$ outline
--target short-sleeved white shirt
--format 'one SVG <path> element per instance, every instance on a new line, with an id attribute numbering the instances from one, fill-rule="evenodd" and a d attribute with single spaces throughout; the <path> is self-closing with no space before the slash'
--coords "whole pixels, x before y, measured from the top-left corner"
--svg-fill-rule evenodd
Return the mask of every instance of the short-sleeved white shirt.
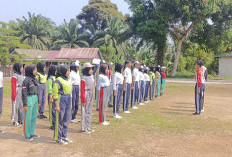
<path id="1" fill-rule="evenodd" d="M 126 78 L 126 81 L 124 82 L 131 84 L 132 82 L 132 76 L 131 69 L 130 69 L 127 67 L 126 67 L 123 74 L 124 78 Z"/>
<path id="2" fill-rule="evenodd" d="M 132 76 L 135 78 L 134 81 L 139 81 L 140 79 L 139 70 L 136 68 L 134 68 Z"/>
<path id="3" fill-rule="evenodd" d="M 140 81 L 144 81 L 144 75 L 140 70 L 139 72 L 139 77 L 140 75 L 139 79 Z"/>

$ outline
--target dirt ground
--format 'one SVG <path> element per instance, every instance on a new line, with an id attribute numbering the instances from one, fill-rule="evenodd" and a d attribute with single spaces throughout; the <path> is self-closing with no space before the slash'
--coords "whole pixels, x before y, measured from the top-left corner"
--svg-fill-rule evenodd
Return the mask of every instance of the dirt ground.
<path id="1" fill-rule="evenodd" d="M 49 128 L 49 124 L 48 120 L 37 120 L 37 124 L 36 133 L 42 137 L 35 142 L 26 142 L 23 136 L 22 127 L 12 127 L 10 120 L 11 111 L 10 90 L 9 81 L 5 81 L 3 112 L 3 116 L 0 121 L 0 129 L 5 130 L 6 133 L 0 135 L 0 157 L 27 157 L 31 156 L 40 157 L 44 156 L 49 157 L 60 156 L 65 157 L 74 156 L 89 156 L 114 157 L 118 156 L 153 157 L 159 156 L 178 157 L 184 157 L 188 156 L 199 157 L 228 157 L 232 156 L 232 85 L 226 85 L 210 84 L 206 86 L 205 112 L 200 116 L 191 115 L 194 111 L 194 84 L 167 83 L 165 95 L 160 98 L 148 103 L 144 106 L 139 106 L 139 110 L 131 110 L 133 114 L 121 114 L 124 119 L 118 120 L 113 118 L 112 109 L 108 109 L 108 119 L 112 124 L 108 126 L 102 126 L 97 123 L 98 112 L 94 111 L 92 127 L 96 132 L 89 135 L 80 133 L 80 123 L 76 124 L 70 124 L 70 128 L 68 134 L 69 138 L 73 140 L 73 143 L 66 146 L 57 145 L 53 140 L 53 133 Z M 46 105 L 46 115 L 48 115 L 48 108 Z M 80 120 L 80 113 L 78 117 Z"/>

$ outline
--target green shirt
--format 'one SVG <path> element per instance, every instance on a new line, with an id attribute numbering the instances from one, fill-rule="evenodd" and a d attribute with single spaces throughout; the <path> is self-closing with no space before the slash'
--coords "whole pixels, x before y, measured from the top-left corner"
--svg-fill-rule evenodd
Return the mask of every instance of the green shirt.
<path id="1" fill-rule="evenodd" d="M 48 79 L 47 84 L 47 90 L 48 94 L 52 94 L 53 90 L 53 86 L 55 82 L 56 78 L 55 76 L 52 76 Z"/>
<path id="2" fill-rule="evenodd" d="M 61 77 L 58 77 L 55 82 L 53 88 L 53 94 L 52 92 L 53 96 L 53 99 L 57 99 L 59 100 L 61 96 L 59 93 L 59 90 L 62 90 L 63 91 L 64 95 L 68 95 L 72 93 L 72 85 L 70 80 L 65 80 Z M 60 84 L 58 83 L 59 81 L 60 83 Z M 61 83 L 61 87 L 60 85 Z M 62 85 L 62 89 L 61 88 Z"/>
<path id="3" fill-rule="evenodd" d="M 153 80 L 155 79 L 155 75 L 154 72 L 150 72 L 149 74 L 150 78 L 150 86 L 154 85 L 153 84 Z"/>
<path id="4" fill-rule="evenodd" d="M 36 76 L 36 77 L 39 81 L 40 84 L 42 84 L 46 83 L 47 76 L 42 74 L 38 72 Z"/>

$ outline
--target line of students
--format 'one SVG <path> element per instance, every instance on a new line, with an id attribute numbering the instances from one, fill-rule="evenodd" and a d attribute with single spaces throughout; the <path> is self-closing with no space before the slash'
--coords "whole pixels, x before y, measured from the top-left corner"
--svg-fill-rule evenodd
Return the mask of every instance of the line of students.
<path id="1" fill-rule="evenodd" d="M 129 110 L 129 103 L 131 103 L 131 109 L 138 109 L 137 105 L 144 105 L 144 103 L 148 102 L 148 94 L 151 101 L 154 99 L 154 95 L 156 92 L 156 97 L 163 94 L 164 88 L 164 83 L 162 85 L 161 93 L 160 94 L 161 75 L 160 73 L 162 69 L 163 76 L 162 83 L 165 82 L 165 68 L 155 67 L 149 68 L 145 66 L 141 66 L 139 62 L 135 60 L 133 72 L 131 69 L 133 64 L 129 61 L 125 61 L 125 65 L 119 64 L 115 64 L 115 75 L 113 71 L 114 63 L 107 64 L 102 61 L 100 67 L 86 62 L 82 67 L 82 77 L 80 77 L 79 70 L 79 61 L 77 61 L 68 66 L 63 65 L 55 66 L 53 65 L 49 67 L 48 76 L 45 75 L 46 67 L 44 63 L 38 63 L 37 66 L 33 65 L 28 65 L 25 70 L 25 78 L 23 75 L 24 67 L 21 63 L 16 63 L 13 68 L 15 72 L 11 80 L 12 84 L 12 120 L 14 126 L 19 126 L 23 124 L 23 128 L 25 137 L 29 142 L 40 137 L 34 134 L 37 116 L 40 119 L 47 118 L 44 114 L 45 103 L 46 99 L 46 91 L 48 92 L 49 118 L 50 127 L 54 132 L 54 139 L 60 144 L 65 145 L 72 142 L 71 140 L 67 138 L 68 128 L 70 122 L 75 123 L 79 122 L 76 118 L 79 106 L 79 95 L 81 99 L 81 128 L 83 133 L 90 133 L 94 132 L 89 125 L 91 125 L 92 109 L 94 101 L 94 88 L 96 87 L 95 91 L 96 107 L 99 112 L 99 123 L 105 125 L 111 124 L 107 121 L 106 112 L 108 107 L 113 107 L 113 113 L 115 118 L 121 119 L 123 117 L 119 116 L 121 103 L 123 96 L 123 113 L 131 113 Z M 112 101 L 113 97 L 113 105 L 111 105 Z"/>

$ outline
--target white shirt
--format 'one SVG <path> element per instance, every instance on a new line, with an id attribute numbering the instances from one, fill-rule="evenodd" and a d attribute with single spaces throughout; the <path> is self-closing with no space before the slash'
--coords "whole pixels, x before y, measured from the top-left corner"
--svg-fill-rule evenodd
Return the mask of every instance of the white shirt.
<path id="1" fill-rule="evenodd" d="M 148 74 L 146 73 L 144 73 L 144 81 L 150 81 L 150 78 Z"/>
<path id="2" fill-rule="evenodd" d="M 4 72 L 0 71 L 0 88 L 3 88 L 3 73 Z"/>
<path id="3" fill-rule="evenodd" d="M 116 90 L 116 86 L 119 84 L 122 85 L 124 80 L 124 78 L 122 74 L 118 72 L 116 72 L 114 76 L 114 79 L 113 90 Z"/>
<path id="4" fill-rule="evenodd" d="M 132 82 L 132 76 L 131 69 L 130 69 L 127 67 L 126 67 L 123 74 L 124 78 L 126 78 L 126 81 L 124 82 L 131 84 Z"/>
<path id="5" fill-rule="evenodd" d="M 139 81 L 140 80 L 139 71 L 137 68 L 134 68 L 133 73 L 134 81 Z"/>
<path id="6" fill-rule="evenodd" d="M 139 72 L 139 79 L 140 81 L 144 81 L 144 75 L 140 70 Z"/>
<path id="7" fill-rule="evenodd" d="M 109 87 L 110 85 L 110 81 L 108 77 L 108 76 L 101 74 L 100 74 L 98 78 L 97 89 L 97 90 L 101 90 L 101 87 Z"/>
<path id="8" fill-rule="evenodd" d="M 72 70 L 70 73 L 69 77 L 72 84 L 73 85 L 80 85 L 80 81 L 81 81 L 79 73 L 79 72 L 80 71 L 76 72 Z"/>

